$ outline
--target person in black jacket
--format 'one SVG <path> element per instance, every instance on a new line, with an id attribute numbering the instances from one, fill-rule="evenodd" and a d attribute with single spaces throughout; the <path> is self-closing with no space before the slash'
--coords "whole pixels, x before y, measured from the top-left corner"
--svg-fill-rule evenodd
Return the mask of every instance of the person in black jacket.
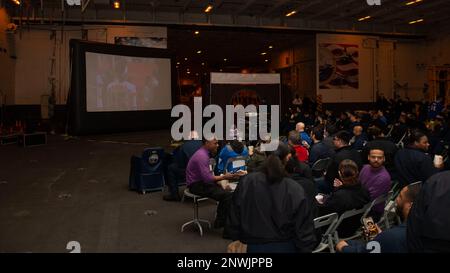
<path id="1" fill-rule="evenodd" d="M 299 175 L 297 176 L 305 177 L 305 178 L 313 180 L 313 175 L 312 170 L 309 165 L 305 163 L 300 161 L 296 155 L 296 151 L 295 148 L 289 145 L 289 147 L 291 151 L 291 157 L 287 163 L 286 165 L 286 169 L 290 175 L 293 171 L 294 172 Z"/>
<path id="2" fill-rule="evenodd" d="M 284 144 L 280 144 L 276 151 L 269 155 L 261 171 L 255 172 L 242 177 L 234 193 L 231 207 L 227 223 L 228 234 L 231 239 L 247 244 L 247 252 L 311 252 L 316 244 L 313 219 L 309 203 L 302 186 L 290 178 L 285 170 L 286 163 L 291 156 L 290 149 Z"/>
<path id="3" fill-rule="evenodd" d="M 190 139 L 185 142 L 175 150 L 177 151 L 174 154 L 174 159 L 172 163 L 168 166 L 167 177 L 167 185 L 169 189 L 169 194 L 163 196 L 163 200 L 168 201 L 180 201 L 181 199 L 179 195 L 178 188 L 179 183 L 185 182 L 185 170 L 189 160 L 192 156 L 202 145 L 202 141 L 197 139 Z"/>
<path id="4" fill-rule="evenodd" d="M 348 115 L 346 112 L 342 112 L 340 115 L 340 119 L 336 121 L 336 126 L 337 130 L 344 130 L 350 132 L 350 126 L 351 122 L 349 118 L 348 119 Z"/>
<path id="5" fill-rule="evenodd" d="M 410 252 L 450 252 L 450 175 L 450 171 L 445 171 L 431 176 L 423 185 L 418 197 L 412 207 L 407 222 L 407 244 Z"/>
<path id="6" fill-rule="evenodd" d="M 420 131 L 415 131 L 411 133 L 408 147 L 398 151 L 395 157 L 395 164 L 398 175 L 399 182 L 402 187 L 417 181 L 426 181 L 431 176 L 439 171 L 439 168 L 443 168 L 443 164 L 435 167 L 430 156 L 426 152 L 429 146 L 428 139 L 426 135 Z"/>
<path id="7" fill-rule="evenodd" d="M 324 196 L 324 200 L 318 200 L 319 204 L 319 216 L 326 215 L 335 212 L 340 215 L 349 210 L 356 209 L 360 209 L 370 201 L 370 196 L 368 192 L 360 183 L 358 179 L 359 173 L 357 164 L 351 160 L 343 160 L 339 165 L 339 178 L 334 179 L 334 185 L 335 191 L 328 196 Z M 345 220 L 338 229 L 338 233 L 340 237 L 347 237 L 353 235 L 360 225 L 359 218 L 353 217 Z"/>
<path id="8" fill-rule="evenodd" d="M 353 161 L 357 164 L 359 170 L 362 168 L 362 162 L 360 154 L 349 146 L 349 142 L 351 137 L 347 131 L 338 131 L 333 138 L 333 142 L 336 149 L 336 154 L 332 157 L 332 161 L 327 169 L 327 172 L 325 178 L 325 182 L 319 184 L 319 192 L 327 194 L 331 192 L 333 188 L 334 179 L 339 178 L 338 169 L 340 163 L 345 159 L 349 159 Z"/>
<path id="9" fill-rule="evenodd" d="M 311 137 L 313 141 L 309 155 L 309 162 L 311 166 L 317 161 L 320 159 L 323 159 L 334 156 L 334 150 L 323 142 L 324 135 L 323 134 L 323 128 L 321 127 L 315 127 L 312 132 Z"/>
<path id="10" fill-rule="evenodd" d="M 313 179 L 311 171 L 308 165 L 299 161 L 292 155 L 292 156 L 286 165 L 286 170 L 290 177 L 302 186 L 309 201 L 312 206 L 312 210 L 314 211 L 313 216 L 317 215 L 316 208 L 316 204 L 315 197 L 317 194 L 317 189 Z"/>
<path id="11" fill-rule="evenodd" d="M 394 143 L 397 143 L 401 141 L 403 142 L 405 141 L 404 137 L 405 137 L 408 131 L 407 120 L 407 115 L 405 112 L 401 112 L 397 122 L 398 123 L 394 124 L 394 128 L 392 129 L 391 138 Z"/>

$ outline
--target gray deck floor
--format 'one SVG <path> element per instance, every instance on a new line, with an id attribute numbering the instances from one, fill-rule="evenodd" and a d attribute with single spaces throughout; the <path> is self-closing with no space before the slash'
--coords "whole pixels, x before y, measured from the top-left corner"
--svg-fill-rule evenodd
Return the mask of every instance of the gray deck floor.
<path id="1" fill-rule="evenodd" d="M 149 132 L 80 137 L 76 139 L 66 140 L 61 136 L 49 136 L 47 145 L 23 148 L 15 145 L 0 146 L 0 252 L 70 252 L 66 248 L 68 241 L 78 241 L 81 246 L 81 252 L 225 252 L 228 241 L 221 237 L 221 230 L 208 229 L 202 238 L 194 227 L 181 232 L 181 225 L 192 218 L 193 209 L 190 199 L 183 203 L 162 201 L 162 191 L 143 195 L 128 190 L 129 163 L 131 154 L 140 154 L 145 147 L 154 146 L 162 146 L 168 149 L 170 135 L 168 131 Z M 213 222 L 216 207 L 215 203 L 206 201 L 200 205 L 200 216 Z"/>

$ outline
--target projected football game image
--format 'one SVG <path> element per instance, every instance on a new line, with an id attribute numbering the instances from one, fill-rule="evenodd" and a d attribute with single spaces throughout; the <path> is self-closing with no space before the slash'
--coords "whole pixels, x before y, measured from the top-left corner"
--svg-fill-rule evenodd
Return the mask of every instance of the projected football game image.
<path id="1" fill-rule="evenodd" d="M 86 104 L 88 112 L 119 111 L 156 110 L 170 109 L 172 107 L 171 102 L 171 76 L 170 59 L 162 58 L 155 58 L 133 57 L 86 52 Z"/>

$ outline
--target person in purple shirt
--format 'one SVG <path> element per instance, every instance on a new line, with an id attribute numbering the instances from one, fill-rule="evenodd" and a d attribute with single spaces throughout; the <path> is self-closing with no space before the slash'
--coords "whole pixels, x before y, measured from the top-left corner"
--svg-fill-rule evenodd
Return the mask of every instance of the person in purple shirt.
<path id="1" fill-rule="evenodd" d="M 210 164 L 210 156 L 217 154 L 218 142 L 216 138 L 209 140 L 203 140 L 203 144 L 201 148 L 195 152 L 188 162 L 186 169 L 186 183 L 191 193 L 204 197 L 211 198 L 219 202 L 217 209 L 217 214 L 214 226 L 216 228 L 220 228 L 225 226 L 225 222 L 229 209 L 231 203 L 232 193 L 227 183 L 223 183 L 224 180 L 237 180 L 241 174 L 239 173 L 229 173 L 219 176 L 214 175 L 212 166 Z"/>
<path id="2" fill-rule="evenodd" d="M 360 173 L 359 179 L 361 183 L 368 191 L 370 195 L 370 199 L 373 200 L 389 191 L 391 187 L 391 177 L 390 175 L 383 165 L 385 160 L 384 151 L 380 148 L 375 147 L 370 149 L 368 157 L 369 164 L 364 165 Z M 383 213 L 384 208 L 384 204 L 377 204 L 373 209 L 374 216 L 377 218 Z"/>

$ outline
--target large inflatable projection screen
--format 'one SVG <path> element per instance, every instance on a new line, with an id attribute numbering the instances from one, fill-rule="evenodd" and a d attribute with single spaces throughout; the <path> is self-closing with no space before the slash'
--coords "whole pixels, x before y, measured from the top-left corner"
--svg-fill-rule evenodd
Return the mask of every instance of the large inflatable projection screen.
<path id="1" fill-rule="evenodd" d="M 146 110 L 160 110 L 171 109 L 171 66 L 169 58 L 158 58 L 136 57 L 86 52 L 86 100 L 87 112 L 139 111 Z"/>

